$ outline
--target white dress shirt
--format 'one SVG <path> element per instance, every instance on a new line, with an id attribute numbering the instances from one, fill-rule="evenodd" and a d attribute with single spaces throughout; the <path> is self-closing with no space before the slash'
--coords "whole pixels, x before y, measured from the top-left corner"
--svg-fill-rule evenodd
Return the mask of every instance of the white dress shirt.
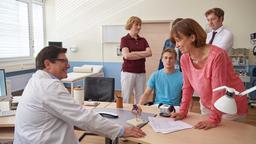
<path id="1" fill-rule="evenodd" d="M 215 45 L 227 51 L 233 47 L 233 36 L 232 32 L 226 29 L 225 29 L 222 25 L 219 29 L 215 30 L 215 32 L 217 32 L 212 43 L 212 45 Z M 207 34 L 207 39 L 206 41 L 208 45 L 212 37 L 212 34 L 214 31 L 212 31 Z"/>
<path id="2" fill-rule="evenodd" d="M 97 134 L 106 136 L 114 140 L 120 133 L 122 128 L 120 125 L 113 123 L 96 113 L 91 110 L 87 110 L 83 108 L 79 105 L 75 103 L 73 99 L 70 95 L 68 91 L 60 80 L 55 78 L 50 74 L 42 70 L 38 70 L 32 77 L 25 88 L 20 102 L 19 103 L 16 113 L 15 124 L 15 129 L 14 144 L 77 144 L 78 140 L 75 138 L 74 131 L 74 125 L 82 129 L 88 130 Z"/>

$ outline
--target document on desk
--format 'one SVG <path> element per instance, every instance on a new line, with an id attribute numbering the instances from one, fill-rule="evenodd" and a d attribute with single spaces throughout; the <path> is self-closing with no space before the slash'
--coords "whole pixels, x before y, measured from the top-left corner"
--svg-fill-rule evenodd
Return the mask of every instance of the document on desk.
<path id="1" fill-rule="evenodd" d="M 173 119 L 169 118 L 164 118 L 152 117 L 148 117 L 150 126 L 152 127 L 155 132 L 166 133 L 168 133 L 182 130 L 192 128 L 193 126 L 184 122 L 180 121 L 174 121 Z"/>

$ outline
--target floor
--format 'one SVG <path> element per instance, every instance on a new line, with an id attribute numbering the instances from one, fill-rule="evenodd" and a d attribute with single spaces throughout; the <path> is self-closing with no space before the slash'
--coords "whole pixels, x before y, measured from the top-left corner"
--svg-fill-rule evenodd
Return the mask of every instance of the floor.
<path id="1" fill-rule="evenodd" d="M 81 144 L 103 144 L 105 143 L 105 139 L 103 137 L 95 136 L 86 136 L 81 142 Z M 245 123 L 255 126 L 256 126 L 256 107 L 249 107 L 249 112 L 246 118 Z M 194 98 L 193 101 L 193 107 L 191 108 L 191 112 L 194 112 L 199 113 L 200 111 L 199 104 L 199 100 L 198 98 Z M 120 143 L 121 144 L 136 144 L 136 143 L 129 141 L 125 141 L 121 140 Z M 77 135 L 81 135 L 81 132 L 76 132 Z M 119 91 L 118 93 L 117 91 L 116 95 L 120 95 Z"/>

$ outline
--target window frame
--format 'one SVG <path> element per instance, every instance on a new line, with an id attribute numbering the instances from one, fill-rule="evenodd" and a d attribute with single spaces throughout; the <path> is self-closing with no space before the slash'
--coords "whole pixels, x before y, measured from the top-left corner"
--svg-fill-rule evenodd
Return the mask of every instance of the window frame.
<path id="1" fill-rule="evenodd" d="M 28 6 L 28 21 L 29 39 L 29 56 L 19 57 L 1 58 L 0 59 L 0 63 L 2 63 L 7 62 L 7 64 L 4 64 L 4 66 L 8 66 L 8 63 L 8 62 L 13 63 L 16 62 L 21 63 L 31 61 L 29 62 L 34 62 L 34 57 L 33 55 L 34 51 L 34 47 L 33 26 L 33 12 L 32 5 L 34 4 L 41 5 L 43 10 L 43 30 L 44 46 L 45 44 L 46 37 L 45 16 L 45 1 L 43 0 L 17 0 L 15 1 L 26 3 Z"/>

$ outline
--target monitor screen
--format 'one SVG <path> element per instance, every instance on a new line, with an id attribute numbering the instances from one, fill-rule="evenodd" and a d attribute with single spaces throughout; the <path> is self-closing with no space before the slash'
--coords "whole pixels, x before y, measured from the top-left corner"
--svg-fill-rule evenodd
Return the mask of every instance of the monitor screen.
<path id="1" fill-rule="evenodd" d="M 3 96 L 7 96 L 7 91 L 6 82 L 5 73 L 4 69 L 0 69 L 0 97 Z"/>
<path id="2" fill-rule="evenodd" d="M 62 47 L 62 42 L 56 42 L 50 41 L 49 40 L 48 45 L 50 46 L 54 45 L 52 46 L 57 46 Z"/>

